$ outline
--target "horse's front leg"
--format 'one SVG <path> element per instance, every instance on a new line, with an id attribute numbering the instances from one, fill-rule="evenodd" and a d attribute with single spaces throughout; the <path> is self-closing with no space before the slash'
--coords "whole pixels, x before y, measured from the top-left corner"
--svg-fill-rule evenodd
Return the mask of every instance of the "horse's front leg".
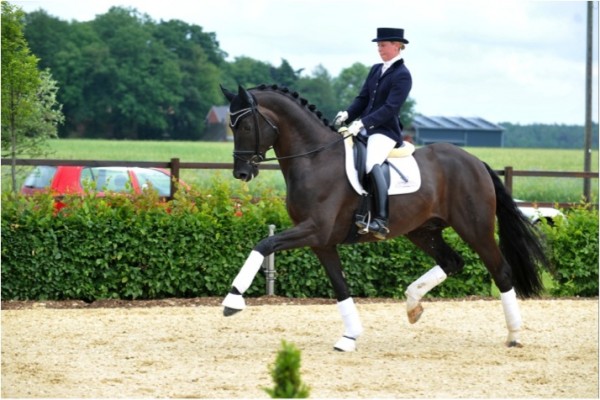
<path id="1" fill-rule="evenodd" d="M 342 318 L 344 326 L 344 332 L 342 336 L 334 345 L 334 349 L 338 351 L 350 352 L 356 350 L 356 341 L 363 331 L 363 329 L 356 306 L 350 294 L 346 280 L 343 274 L 341 262 L 336 248 L 336 246 L 324 248 L 312 248 L 326 271 L 336 295 L 338 308 Z"/>
<path id="2" fill-rule="evenodd" d="M 263 239 L 256 245 L 233 281 L 231 290 L 222 303 L 224 307 L 223 313 L 226 317 L 233 315 L 245 308 L 245 301 L 243 297 L 244 292 L 249 288 L 261 266 L 265 257 L 277 251 L 310 246 L 313 244 L 311 224 L 305 223 L 294 227 Z"/>
<path id="3" fill-rule="evenodd" d="M 262 264 L 265 257 L 268 253 L 265 256 L 255 249 L 252 251 L 234 280 L 230 291 L 224 300 L 222 304 L 224 307 L 223 312 L 224 316 L 231 316 L 245 308 L 245 301 L 242 295 L 250 286 Z"/>

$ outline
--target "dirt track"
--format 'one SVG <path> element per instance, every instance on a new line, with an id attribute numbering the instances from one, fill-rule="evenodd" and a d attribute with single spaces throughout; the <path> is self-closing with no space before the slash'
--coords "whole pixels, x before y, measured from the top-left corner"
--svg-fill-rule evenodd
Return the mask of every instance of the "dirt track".
<path id="1" fill-rule="evenodd" d="M 406 321 L 403 302 L 375 302 L 356 299 L 365 330 L 356 353 L 346 354 L 332 351 L 333 344 L 341 334 L 342 326 L 334 301 L 328 300 L 323 304 L 293 305 L 259 301 L 235 317 L 223 318 L 220 306 L 172 302 L 168 305 L 138 308 L 132 303 L 116 308 L 48 308 L 57 304 L 31 303 L 2 310 L 2 397 L 120 397 L 202 398 L 269 397 L 261 388 L 272 385 L 269 370 L 283 338 L 302 350 L 302 378 L 311 388 L 311 397 L 379 397 L 463 397 L 539 397 L 598 398 L 598 300 L 532 300 L 520 302 L 524 323 L 523 348 L 503 347 L 506 331 L 500 301 L 440 301 L 424 303 L 426 312 L 417 324 L 411 325 Z"/>

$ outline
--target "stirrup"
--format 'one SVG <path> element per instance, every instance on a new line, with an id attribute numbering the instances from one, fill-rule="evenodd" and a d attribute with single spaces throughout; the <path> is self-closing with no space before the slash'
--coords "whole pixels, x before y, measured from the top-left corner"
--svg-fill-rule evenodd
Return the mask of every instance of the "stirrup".
<path id="1" fill-rule="evenodd" d="M 371 221 L 370 216 L 371 218 L 370 212 L 366 212 L 368 213 L 365 215 L 358 215 L 357 213 L 355 223 L 358 228 L 359 228 L 358 233 L 362 235 L 367 234 L 369 231 L 369 227 L 371 223 Z"/>

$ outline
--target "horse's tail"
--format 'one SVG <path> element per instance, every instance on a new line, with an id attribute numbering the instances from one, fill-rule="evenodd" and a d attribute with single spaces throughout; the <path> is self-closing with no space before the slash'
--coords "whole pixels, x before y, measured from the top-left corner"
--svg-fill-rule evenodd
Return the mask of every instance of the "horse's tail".
<path id="1" fill-rule="evenodd" d="M 543 288 L 539 270 L 540 265 L 546 268 L 549 264 L 538 232 L 529 219 L 521 213 L 512 197 L 507 191 L 504 185 L 498 176 L 488 165 L 484 163 L 492 179 L 496 195 L 496 212 L 498 223 L 499 247 L 505 259 L 511 267 L 514 289 L 519 296 L 525 298 L 539 295 Z"/>

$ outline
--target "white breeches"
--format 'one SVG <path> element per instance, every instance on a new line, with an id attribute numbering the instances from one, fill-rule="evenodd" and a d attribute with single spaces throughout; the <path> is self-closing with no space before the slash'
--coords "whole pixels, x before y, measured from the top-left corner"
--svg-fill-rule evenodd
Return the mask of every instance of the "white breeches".
<path id="1" fill-rule="evenodd" d="M 370 173 L 373 167 L 384 162 L 391 151 L 396 146 L 397 142 L 394 140 L 382 134 L 374 134 L 369 136 L 367 145 L 366 166 L 366 172 Z"/>

